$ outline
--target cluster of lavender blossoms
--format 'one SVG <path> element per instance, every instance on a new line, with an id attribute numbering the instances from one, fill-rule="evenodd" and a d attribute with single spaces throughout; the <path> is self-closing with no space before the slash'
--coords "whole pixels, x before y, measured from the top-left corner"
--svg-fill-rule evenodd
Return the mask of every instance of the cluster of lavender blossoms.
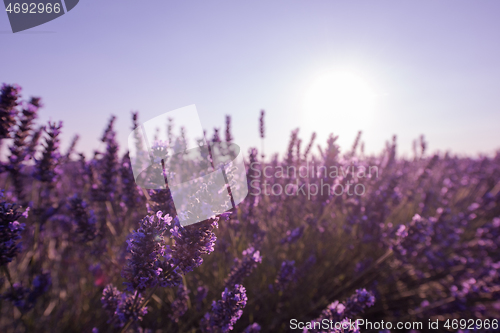
<path id="1" fill-rule="evenodd" d="M 97 221 L 93 210 L 88 210 L 88 204 L 82 199 L 76 195 L 69 199 L 69 208 L 72 213 L 75 223 L 77 227 L 76 232 L 80 237 L 80 239 L 84 242 L 92 241 L 96 236 L 96 225 Z"/>
<path id="2" fill-rule="evenodd" d="M 12 128 L 16 123 L 16 118 L 18 111 L 15 107 L 18 105 L 18 101 L 20 97 L 21 87 L 15 84 L 13 85 L 2 84 L 0 92 L 0 133 L 0 138 L 9 138 L 11 133 Z"/>
<path id="3" fill-rule="evenodd" d="M 159 211 L 154 215 L 147 216 L 141 220 L 139 228 L 133 232 L 127 241 L 128 245 L 127 249 L 131 256 L 122 272 L 122 276 L 127 280 L 125 284 L 130 292 L 137 290 L 141 292 L 158 284 L 170 284 L 175 285 L 181 282 L 179 279 L 175 280 L 165 278 L 167 273 L 164 269 L 173 270 L 167 267 L 165 263 L 159 259 L 164 257 L 166 253 L 166 246 L 164 240 L 164 235 L 171 223 L 172 219 L 169 215 L 163 216 L 163 212 Z"/>
<path id="4" fill-rule="evenodd" d="M 36 160 L 36 163 L 33 175 L 34 178 L 42 182 L 53 185 L 60 172 L 59 160 L 60 156 L 59 149 L 60 140 L 59 136 L 61 132 L 62 122 L 56 123 L 50 123 L 49 121 L 48 129 L 46 129 L 47 137 L 43 146 L 44 150 L 41 158 Z"/>
<path id="5" fill-rule="evenodd" d="M 335 301 L 328 305 L 322 312 L 319 318 L 318 318 L 312 322 L 321 322 L 326 319 L 329 322 L 334 324 L 332 329 L 329 329 L 325 331 L 316 329 L 304 329 L 304 333 L 333 333 L 346 332 L 352 327 L 349 325 L 341 325 L 349 322 L 349 319 L 354 320 L 356 315 L 362 314 L 365 309 L 374 305 L 375 303 L 375 298 L 373 294 L 365 289 L 359 289 L 344 302 Z M 341 323 L 335 327 L 335 323 L 339 322 Z M 357 327 L 353 332 L 358 331 Z M 344 326 L 348 329 L 344 331 Z"/>
<path id="6" fill-rule="evenodd" d="M 188 309 L 189 295 L 189 291 L 183 282 L 178 287 L 176 294 L 176 299 L 172 302 L 171 307 L 171 312 L 169 315 L 170 319 L 175 322 L 179 322 L 180 318 L 185 314 Z"/>
<path id="7" fill-rule="evenodd" d="M 124 292 L 121 292 L 116 288 L 111 285 L 109 285 L 104 288 L 101 300 L 102 306 L 108 315 L 109 317 L 108 323 L 112 324 L 116 327 L 123 327 L 130 321 L 136 322 L 142 320 L 143 316 L 147 314 L 147 307 L 139 308 L 136 307 L 137 302 L 142 302 L 143 298 L 139 294 L 135 295 Z"/>
<path id="8" fill-rule="evenodd" d="M 217 301 L 213 301 L 211 311 L 206 313 L 201 322 L 202 331 L 206 333 L 226 333 L 232 330 L 233 326 L 243 313 L 243 309 L 246 305 L 247 301 L 246 290 L 242 285 L 235 284 L 231 289 L 225 288 L 224 292 L 222 292 L 222 299 Z"/>
<path id="9" fill-rule="evenodd" d="M 15 282 L 12 286 L 12 288 L 2 295 L 2 299 L 3 298 L 11 302 L 23 313 L 27 312 L 35 307 L 37 299 L 47 292 L 52 284 L 51 274 L 48 272 L 44 272 L 39 275 L 35 276 L 33 280 L 33 284 L 32 288 L 22 287 L 24 286 L 20 283 Z"/>
<path id="10" fill-rule="evenodd" d="M 200 266 L 203 262 L 202 255 L 212 253 L 214 250 L 214 246 L 217 239 L 213 229 L 218 228 L 218 222 L 219 218 L 215 218 L 185 227 L 181 226 L 178 218 L 176 218 L 171 229 L 170 230 L 172 239 L 176 242 L 173 246 L 169 247 L 167 254 L 171 257 L 173 266 L 177 267 L 184 273 L 190 272 L 196 267 Z"/>
<path id="11" fill-rule="evenodd" d="M 19 241 L 21 238 L 21 233 L 25 227 L 25 223 L 19 223 L 18 220 L 21 216 L 27 217 L 27 211 L 24 213 L 20 211 L 19 207 L 15 204 L 10 204 L 3 200 L 4 195 L 3 190 L 0 194 L 0 267 L 6 266 L 9 262 L 10 263 L 20 250 L 20 245 Z"/>
<path id="12" fill-rule="evenodd" d="M 296 272 L 295 261 L 283 261 L 281 265 L 280 269 L 276 278 L 274 288 L 279 291 L 285 291 L 292 282 L 295 281 L 296 277 Z"/>
<path id="13" fill-rule="evenodd" d="M 258 264 L 262 262 L 262 256 L 260 255 L 260 251 L 256 250 L 251 246 L 242 252 L 242 258 L 236 258 L 233 266 L 225 282 L 225 287 L 231 287 L 237 284 L 241 284 L 244 278 L 250 275 L 257 266 Z"/>

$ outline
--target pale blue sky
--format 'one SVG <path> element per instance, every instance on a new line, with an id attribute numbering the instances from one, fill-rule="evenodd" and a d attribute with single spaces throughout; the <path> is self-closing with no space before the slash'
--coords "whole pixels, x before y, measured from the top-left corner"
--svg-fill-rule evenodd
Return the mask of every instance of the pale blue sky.
<path id="1" fill-rule="evenodd" d="M 215 126 L 223 128 L 225 114 L 232 114 L 234 138 L 245 150 L 251 146 L 260 147 L 258 120 L 260 109 L 266 109 L 266 152 L 277 151 L 284 153 L 291 130 L 304 123 L 303 95 L 319 75 L 333 69 L 348 70 L 362 77 L 379 96 L 369 124 L 364 124 L 366 149 L 378 153 L 392 134 L 398 134 L 400 151 L 410 153 L 412 140 L 425 133 L 431 151 L 446 150 L 461 154 L 492 153 L 500 143 L 500 1 L 244 1 L 82 0 L 72 11 L 58 19 L 22 33 L 11 34 L 6 13 L 0 13 L 0 82 L 17 83 L 23 87 L 24 95 L 42 96 L 45 105 L 40 120 L 64 120 L 63 148 L 76 131 L 82 136 L 77 149 L 89 152 L 99 146 L 98 140 L 111 113 L 118 116 L 117 127 L 121 144 L 125 147 L 130 129 L 130 110 L 139 110 L 141 120 L 145 121 L 162 113 L 191 104 L 196 104 L 203 126 L 210 130 Z M 321 142 L 327 137 L 327 129 L 341 134 L 339 141 L 345 151 L 354 141 L 356 124 L 344 118 L 339 124 L 330 116 L 318 126 Z M 307 131 L 301 135 L 307 142 L 311 131 Z"/>

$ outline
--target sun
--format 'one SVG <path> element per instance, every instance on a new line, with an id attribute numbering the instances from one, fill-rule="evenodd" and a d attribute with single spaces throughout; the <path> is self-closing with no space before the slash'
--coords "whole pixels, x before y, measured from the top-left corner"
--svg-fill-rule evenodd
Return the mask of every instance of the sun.
<path id="1" fill-rule="evenodd" d="M 310 85 L 305 94 L 303 111 L 303 125 L 310 130 L 318 132 L 332 132 L 352 136 L 359 130 L 363 130 L 369 123 L 373 116 L 376 96 L 371 87 L 364 78 L 352 72 L 344 71 L 330 71 L 321 75 Z"/>

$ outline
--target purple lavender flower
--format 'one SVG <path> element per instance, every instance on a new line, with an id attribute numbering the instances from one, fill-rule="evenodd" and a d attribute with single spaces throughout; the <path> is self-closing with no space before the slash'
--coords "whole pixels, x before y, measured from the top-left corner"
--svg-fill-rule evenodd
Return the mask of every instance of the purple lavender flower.
<path id="1" fill-rule="evenodd" d="M 349 316 L 353 316 L 359 314 L 363 312 L 365 308 L 373 306 L 375 303 L 375 299 L 374 295 L 370 292 L 363 288 L 364 289 L 357 289 L 353 295 L 348 298 L 345 302 L 345 314 Z"/>
<path id="2" fill-rule="evenodd" d="M 261 140 L 265 138 L 265 124 L 264 122 L 265 110 L 261 110 L 259 121 L 259 128 Z"/>
<path id="3" fill-rule="evenodd" d="M 12 288 L 11 288 L 1 297 L 12 302 L 22 313 L 26 313 L 34 307 L 38 298 L 47 292 L 52 284 L 50 272 L 44 272 L 41 274 L 36 276 L 33 280 L 33 289 L 23 287 L 21 283 L 14 283 Z"/>
<path id="4" fill-rule="evenodd" d="M 295 279 L 296 278 L 296 274 L 295 261 L 283 261 L 275 281 L 275 286 L 276 290 L 280 291 L 284 291 Z"/>
<path id="5" fill-rule="evenodd" d="M 297 273 L 296 274 L 298 278 L 302 278 L 310 274 L 311 270 L 311 268 L 315 265 L 317 260 L 315 255 L 313 254 L 311 254 L 303 264 L 297 269 Z"/>
<path id="6" fill-rule="evenodd" d="M 2 295 L 2 298 L 9 301 L 13 304 L 23 313 L 28 311 L 30 307 L 27 303 L 26 298 L 30 291 L 29 288 L 23 287 L 21 283 L 14 283 L 12 287 Z"/>
<path id="7" fill-rule="evenodd" d="M 69 199 L 69 208 L 77 226 L 76 233 L 80 235 L 80 237 L 83 242 L 87 242 L 93 240 L 96 236 L 96 219 L 93 210 L 87 210 L 87 203 L 76 195 Z"/>
<path id="8" fill-rule="evenodd" d="M 162 216 L 162 212 L 158 211 L 156 215 L 147 216 L 141 220 L 139 229 L 133 232 L 128 241 L 127 251 L 132 255 L 122 273 L 122 276 L 127 280 L 126 284 L 127 290 L 132 291 L 137 290 L 142 291 L 157 284 L 161 278 L 164 267 L 159 259 L 165 255 L 164 235 L 170 225 L 172 218 L 168 215 Z"/>
<path id="9" fill-rule="evenodd" d="M 35 302 L 37 298 L 46 293 L 52 284 L 52 281 L 50 272 L 43 272 L 35 277 L 33 280 L 33 288 L 29 296 L 29 300 L 33 303 Z"/>
<path id="10" fill-rule="evenodd" d="M 246 305 L 247 301 L 246 291 L 243 286 L 236 284 L 233 289 L 226 288 L 222 294 L 222 299 L 217 301 L 213 301 L 211 312 L 205 314 L 204 318 L 202 318 L 201 325 L 202 331 L 206 333 L 225 333 L 231 331 L 234 325 L 243 313 L 243 309 Z"/>
<path id="11" fill-rule="evenodd" d="M 49 186 L 53 186 L 56 178 L 59 173 L 59 160 L 60 156 L 59 149 L 59 136 L 61 132 L 62 122 L 59 122 L 59 124 L 49 122 L 49 129 L 45 130 L 48 136 L 45 141 L 44 149 L 43 154 L 41 159 L 36 161 L 35 169 L 33 176 L 38 180 L 49 184 Z"/>
<path id="12" fill-rule="evenodd" d="M 110 320 L 108 320 L 108 323 L 110 323 L 114 315 L 118 305 L 118 303 L 122 293 L 115 287 L 112 285 L 107 285 L 103 290 L 102 294 L 101 301 L 103 308 L 108 314 L 110 316 Z"/>
<path id="13" fill-rule="evenodd" d="M 313 132 L 311 136 L 311 138 L 308 144 L 304 153 L 304 160 L 307 160 L 307 158 L 310 152 L 315 140 L 317 135 L 316 132 Z"/>
<path id="14" fill-rule="evenodd" d="M 231 133 L 231 117 L 230 115 L 226 115 L 226 129 L 225 136 L 226 142 L 232 142 L 233 138 L 232 134 Z"/>
<path id="15" fill-rule="evenodd" d="M 121 183 L 122 187 L 121 192 L 121 198 L 123 202 L 128 209 L 132 209 L 138 206 L 140 202 L 140 198 L 138 190 L 132 171 L 131 167 L 131 163 L 129 153 L 127 153 L 123 156 L 120 170 L 121 178 Z"/>
<path id="16" fill-rule="evenodd" d="M 250 325 L 242 332 L 245 333 L 259 333 L 261 331 L 261 327 L 258 323 L 254 323 Z"/>
<path id="17" fill-rule="evenodd" d="M 15 125 L 17 112 L 16 106 L 18 105 L 18 100 L 20 96 L 21 87 L 15 84 L 11 85 L 3 84 L 0 91 L 0 139 L 6 138 L 10 137 L 11 128 Z"/>
<path id="18" fill-rule="evenodd" d="M 185 314 L 188 309 L 189 295 L 189 291 L 183 282 L 178 287 L 176 294 L 176 299 L 172 302 L 171 307 L 171 312 L 168 317 L 174 322 L 178 322 L 181 316 Z"/>
<path id="19" fill-rule="evenodd" d="M 118 149 L 118 145 L 115 138 L 116 134 L 113 127 L 116 117 L 112 116 L 105 131 L 101 140 L 102 142 L 106 143 L 106 151 L 100 161 L 101 165 L 99 176 L 100 184 L 101 182 L 100 191 L 101 199 L 106 200 L 110 200 L 113 198 L 116 188 L 118 170 L 117 169 L 118 155 L 117 157 Z"/>
<path id="20" fill-rule="evenodd" d="M 342 323 L 348 322 L 350 318 L 363 313 L 366 308 L 373 306 L 375 302 L 375 298 L 371 292 L 366 291 L 366 289 L 358 289 L 355 293 L 344 302 L 335 301 L 328 305 L 322 312 L 319 318 L 316 319 L 312 322 L 322 322 L 324 319 L 333 323 L 338 323 L 337 328 L 341 327 Z M 351 332 L 350 330 L 339 330 L 334 327 L 334 330 L 329 330 L 326 332 Z M 304 328 L 304 332 L 311 332 L 309 333 L 321 332 L 316 329 L 309 330 Z M 358 330 L 354 330 L 353 332 L 359 332 Z"/>
<path id="21" fill-rule="evenodd" d="M 137 303 L 141 304 L 143 302 L 143 298 L 139 294 L 137 302 L 135 299 L 135 296 L 131 294 L 122 293 L 117 306 L 115 313 L 119 321 L 119 325 L 118 326 L 122 327 L 130 320 L 134 321 L 132 322 L 142 321 L 143 316 L 147 314 L 147 307 L 137 308 Z"/>
<path id="22" fill-rule="evenodd" d="M 231 287 L 236 284 L 241 284 L 244 278 L 250 275 L 253 270 L 257 267 L 258 263 L 262 263 L 262 258 L 259 251 L 252 247 L 250 247 L 242 252 L 243 258 L 241 259 L 237 258 L 226 280 L 225 285 L 227 287 Z"/>
<path id="23" fill-rule="evenodd" d="M 335 135 L 331 134 L 327 140 L 327 146 L 325 151 L 324 154 L 322 152 L 322 156 L 324 160 L 324 165 L 328 167 L 329 167 L 336 164 L 338 156 L 340 153 L 340 149 L 337 143 L 336 142 L 338 138 L 338 136 L 333 136 Z"/>
<path id="24" fill-rule="evenodd" d="M 171 194 L 170 189 L 166 189 L 154 190 L 149 190 L 150 199 L 148 200 L 148 204 L 150 204 L 150 210 L 154 212 L 160 210 L 172 216 L 176 215 L 175 214 L 175 206 Z"/>
<path id="25" fill-rule="evenodd" d="M 46 126 L 39 126 L 38 129 L 34 130 L 31 136 L 31 138 L 29 144 L 26 149 L 26 157 L 30 159 L 33 159 L 36 152 L 36 148 L 40 139 L 40 138 L 45 130 Z"/>
<path id="26" fill-rule="evenodd" d="M 265 126 L 264 119 L 265 111 L 261 109 L 261 113 L 259 121 L 259 128 L 261 140 L 261 157 L 263 160 L 265 156 L 264 153 L 264 146 L 265 130 Z"/>
<path id="27" fill-rule="evenodd" d="M 299 128 L 296 129 L 291 132 L 291 134 L 287 152 L 287 157 L 286 161 L 287 165 L 293 165 L 294 161 L 294 147 L 296 147 L 296 144 L 298 137 Z"/>
<path id="28" fill-rule="evenodd" d="M 212 138 L 212 142 L 217 143 L 217 142 L 221 142 L 219 131 L 219 128 L 214 128 L 214 133 Z"/>
<path id="29" fill-rule="evenodd" d="M 216 237 L 213 230 L 218 227 L 218 218 L 205 221 L 184 227 L 180 225 L 179 219 L 175 218 L 173 226 L 170 230 L 171 234 L 171 238 L 175 239 L 175 244 L 171 248 L 171 254 L 174 265 L 179 267 L 184 274 L 191 271 L 196 267 L 200 266 L 203 262 L 201 255 L 210 253 L 214 251 L 214 246 L 216 241 Z"/>
<path id="30" fill-rule="evenodd" d="M 296 143 L 296 162 L 300 164 L 302 159 L 301 150 L 302 139 L 298 139 Z"/>
<path id="31" fill-rule="evenodd" d="M 17 240 L 21 239 L 21 233 L 24 229 L 25 225 L 17 221 L 23 214 L 15 204 L 10 204 L 2 200 L 0 203 L 0 267 L 8 264 L 16 256 L 20 249 L 20 245 Z M 0 198 L 3 198 L 3 192 L 0 192 Z"/>
<path id="32" fill-rule="evenodd" d="M 430 246 L 433 233 L 432 220 L 422 218 L 422 217 L 416 213 L 408 227 L 403 226 L 399 226 L 396 235 L 395 245 L 393 245 L 394 252 L 398 258 L 403 258 L 407 256 L 414 257 L 418 255 L 423 248 Z"/>
<path id="33" fill-rule="evenodd" d="M 356 150 L 359 144 L 361 138 L 362 132 L 363 131 L 358 131 L 357 135 L 356 136 L 355 141 L 353 143 L 350 154 L 351 157 L 355 155 L 356 154 Z"/>
<path id="34" fill-rule="evenodd" d="M 198 286 L 197 290 L 196 299 L 196 309 L 197 311 L 201 311 L 203 304 L 203 302 L 206 298 L 209 290 L 207 286 L 201 285 L 202 286 Z"/>
<path id="35" fill-rule="evenodd" d="M 302 235 L 304 230 L 304 226 L 300 226 L 292 230 L 288 230 L 285 237 L 280 241 L 281 244 L 285 244 L 286 243 L 291 244 L 297 241 Z"/>
<path id="36" fill-rule="evenodd" d="M 121 292 L 111 285 L 109 285 L 104 288 L 101 300 L 102 305 L 109 317 L 108 323 L 113 323 L 115 327 L 123 327 L 129 320 L 140 321 L 147 312 L 147 308 L 145 307 L 138 309 L 136 304 L 140 304 L 144 301 L 140 294 L 137 295 L 137 301 L 135 295 Z"/>
<path id="37" fill-rule="evenodd" d="M 22 164 L 29 155 L 29 151 L 28 147 L 29 143 L 27 140 L 31 133 L 33 122 L 37 116 L 38 109 L 41 105 L 40 98 L 31 98 L 30 102 L 23 108 L 18 127 L 14 135 L 14 139 L 12 144 L 9 148 L 10 152 L 9 163 L 6 167 L 12 178 L 18 200 L 24 201 L 24 197 L 21 170 Z"/>

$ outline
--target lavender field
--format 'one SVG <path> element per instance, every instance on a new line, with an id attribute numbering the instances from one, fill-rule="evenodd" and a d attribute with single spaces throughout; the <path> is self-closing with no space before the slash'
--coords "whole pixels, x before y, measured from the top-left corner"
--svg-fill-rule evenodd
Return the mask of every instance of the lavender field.
<path id="1" fill-rule="evenodd" d="M 292 131 L 287 152 L 265 156 L 259 142 L 244 155 L 250 194 L 234 210 L 185 227 L 179 223 L 169 190 L 143 190 L 135 184 L 128 153 L 120 154 L 112 117 L 103 127 L 102 148 L 90 159 L 79 153 L 76 136 L 69 150 L 60 150 L 61 122 L 42 124 L 36 118 L 44 110 L 41 99 L 22 96 L 20 86 L 3 84 L 0 99 L 0 140 L 6 155 L 1 158 L 0 287 L 0 332 L 305 332 L 410 331 L 415 332 L 497 331 L 500 317 L 500 156 L 473 158 L 428 153 L 424 136 L 415 141 L 413 157 L 398 157 L 397 137 L 389 138 L 386 148 L 377 155 L 365 154 L 361 132 L 351 147 L 339 147 L 334 133 L 326 142 L 316 142 L 315 136 L 303 138 L 299 129 Z M 370 327 L 326 328 L 318 324 L 356 321 L 422 323 L 423 327 Z M 210 141 L 232 142 L 231 117 L 227 116 L 224 128 L 205 134 Z M 260 136 L 263 142 L 273 125 L 265 123 L 265 113 L 260 112 Z M 139 113 L 131 114 L 131 130 L 139 125 Z M 183 139 L 178 129 L 172 129 L 172 142 Z M 428 320 L 440 323 L 438 328 L 429 329 Z"/>

